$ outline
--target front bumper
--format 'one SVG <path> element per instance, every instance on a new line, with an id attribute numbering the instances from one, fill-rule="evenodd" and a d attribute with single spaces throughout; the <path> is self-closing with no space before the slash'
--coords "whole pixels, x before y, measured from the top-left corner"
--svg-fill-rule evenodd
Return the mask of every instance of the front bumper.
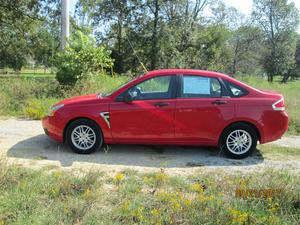
<path id="1" fill-rule="evenodd" d="M 48 136 L 49 136 L 49 132 L 47 128 L 42 128 L 44 129 L 44 133 Z"/>
<path id="2" fill-rule="evenodd" d="M 47 135 L 51 138 L 59 142 L 63 142 L 63 129 L 59 127 L 59 123 L 54 119 L 54 117 L 47 116 L 42 119 L 42 126 L 46 135 Z"/>

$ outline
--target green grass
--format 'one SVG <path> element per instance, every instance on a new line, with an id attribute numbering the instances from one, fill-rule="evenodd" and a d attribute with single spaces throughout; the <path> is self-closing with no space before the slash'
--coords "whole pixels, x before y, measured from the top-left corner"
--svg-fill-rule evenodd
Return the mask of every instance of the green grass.
<path id="1" fill-rule="evenodd" d="M 46 76 L 44 77 L 51 76 L 55 76 L 54 71 L 53 71 L 49 68 L 45 70 L 44 68 L 35 68 L 37 69 L 30 68 L 22 68 L 22 70 L 18 72 L 17 72 L 10 68 L 1 68 L 0 71 L 0 76 L 20 76 L 24 77 L 29 76 Z"/>
<path id="2" fill-rule="evenodd" d="M 162 168 L 160 172 L 152 173 L 139 173 L 133 170 L 126 170 L 112 176 L 96 171 L 82 174 L 66 172 L 60 170 L 47 168 L 38 170 L 27 169 L 19 167 L 5 166 L 3 162 L 0 169 L 0 224 L 140 224 L 296 224 L 300 219 L 300 179 L 299 174 L 292 174 L 287 171 L 267 170 L 260 172 L 241 174 L 237 173 L 227 174 L 218 172 L 210 173 L 200 170 L 191 176 L 171 176 L 166 174 Z M 236 190 L 249 190 L 264 191 L 265 195 L 242 198 L 236 195 Z"/>
<path id="3" fill-rule="evenodd" d="M 292 147 L 283 147 L 278 145 L 272 144 L 265 144 L 263 145 L 259 145 L 258 147 L 259 151 L 263 158 L 267 159 L 278 160 L 299 160 L 300 158 L 300 145 L 298 148 Z"/>
<path id="4" fill-rule="evenodd" d="M 24 74 L 26 73 L 23 73 L 19 74 L 10 74 L 6 75 L 0 74 L 0 78 L 14 78 L 25 77 L 32 78 L 30 77 L 37 78 L 54 78 L 55 76 L 55 74 L 50 74 L 36 73 L 32 73 Z"/>

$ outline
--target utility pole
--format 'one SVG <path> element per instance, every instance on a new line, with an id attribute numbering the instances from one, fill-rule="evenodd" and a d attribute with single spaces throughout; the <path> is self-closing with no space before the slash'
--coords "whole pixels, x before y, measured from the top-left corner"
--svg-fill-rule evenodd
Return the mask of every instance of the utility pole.
<path id="1" fill-rule="evenodd" d="M 67 40 L 69 36 L 69 3 L 68 1 L 70 0 L 61 0 L 62 7 L 61 16 L 61 49 L 64 50 L 67 45 Z"/>

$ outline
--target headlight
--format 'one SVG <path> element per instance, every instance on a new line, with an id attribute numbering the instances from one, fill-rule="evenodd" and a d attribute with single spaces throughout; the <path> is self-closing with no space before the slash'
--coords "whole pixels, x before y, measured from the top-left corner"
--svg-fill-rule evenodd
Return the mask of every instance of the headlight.
<path id="1" fill-rule="evenodd" d="M 53 116 L 55 112 L 56 111 L 64 106 L 64 104 L 58 104 L 60 105 L 51 106 L 49 110 L 48 116 Z"/>

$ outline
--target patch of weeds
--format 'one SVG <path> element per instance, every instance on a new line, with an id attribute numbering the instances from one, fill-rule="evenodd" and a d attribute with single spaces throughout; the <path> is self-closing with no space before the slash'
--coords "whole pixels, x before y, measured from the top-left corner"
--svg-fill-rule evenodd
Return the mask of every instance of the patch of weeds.
<path id="1" fill-rule="evenodd" d="M 45 156 L 37 156 L 33 158 L 36 160 L 44 160 L 49 159 Z"/>
<path id="2" fill-rule="evenodd" d="M 202 167 L 206 165 L 202 163 L 190 162 L 189 162 L 185 164 L 187 165 L 185 166 L 190 167 Z"/>
<path id="3" fill-rule="evenodd" d="M 291 173 L 285 170 L 268 170 L 245 173 L 225 173 L 220 170 L 213 172 L 200 171 L 188 176 L 171 176 L 166 174 L 164 170 L 154 173 L 136 173 L 130 170 L 117 173 L 110 179 L 103 179 L 104 174 L 100 175 L 96 172 L 91 172 L 76 174 L 59 170 L 51 171 L 43 170 L 37 170 L 1 165 L 0 172 L 0 223 L 5 224 L 136 224 L 261 224 L 295 224 L 300 219 L 299 208 L 300 179 L 299 174 Z M 275 194 L 271 196 L 260 196 L 250 195 L 242 197 L 236 195 L 236 189 L 252 191 L 269 190 L 280 190 L 280 194 Z M 102 185 L 113 186 L 113 188 L 105 189 Z"/>

